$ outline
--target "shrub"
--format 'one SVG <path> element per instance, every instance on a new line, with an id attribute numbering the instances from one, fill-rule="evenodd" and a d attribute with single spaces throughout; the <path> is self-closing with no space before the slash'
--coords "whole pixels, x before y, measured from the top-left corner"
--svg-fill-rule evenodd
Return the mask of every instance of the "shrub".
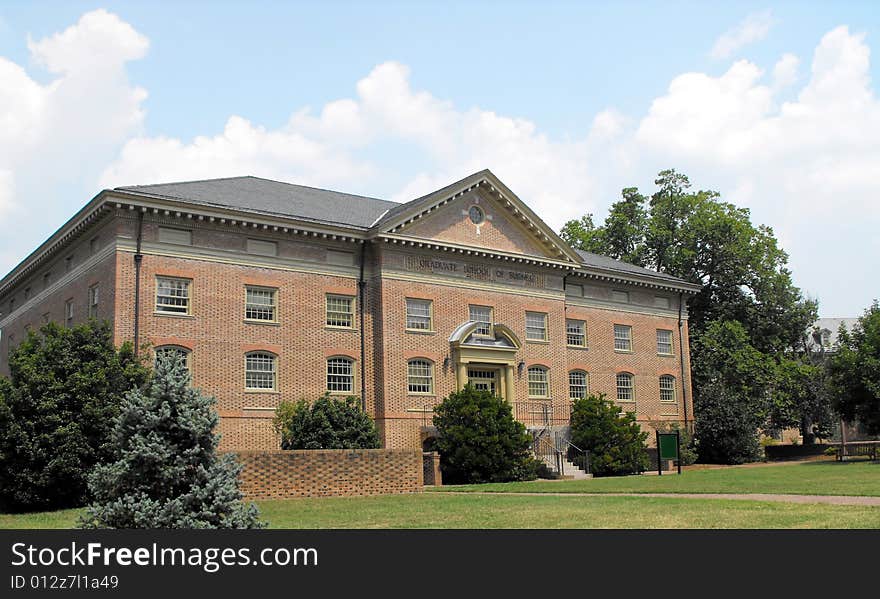
<path id="1" fill-rule="evenodd" d="M 237 477 L 241 469 L 233 454 L 219 455 L 217 451 L 219 436 L 213 433 L 219 418 L 214 408 L 215 400 L 190 387 L 190 377 L 180 357 L 174 354 L 160 357 L 150 386 L 144 391 L 136 389 L 127 394 L 120 411 L 113 423 L 113 458 L 95 467 L 89 478 L 89 488 L 95 499 L 79 522 L 80 528 L 173 528 L 202 529 L 262 527 L 256 505 L 243 503 Z"/>
<path id="2" fill-rule="evenodd" d="M 88 500 L 86 474 L 95 464 L 108 458 L 113 418 L 117 415 L 124 395 L 132 387 L 142 385 L 148 378 L 150 371 L 135 358 L 130 343 L 116 350 L 109 324 L 90 323 L 64 329 L 53 322 L 45 325 L 37 332 L 32 332 L 9 355 L 10 379 L 0 378 L 0 504 L 6 510 L 44 510 L 80 506 Z"/>
<path id="3" fill-rule="evenodd" d="M 745 391 L 724 385 L 719 381 L 712 381 L 703 386 L 695 396 L 695 435 L 701 463 L 739 464 L 758 460 L 763 456 L 759 440 L 759 428 L 763 421 L 761 414 L 748 409 L 753 402 L 745 395 Z"/>
<path id="4" fill-rule="evenodd" d="M 277 409 L 274 423 L 276 431 L 280 433 L 282 449 L 292 450 L 303 449 L 373 449 L 381 447 L 379 437 L 374 421 L 361 409 L 359 400 L 355 397 L 335 398 L 325 394 L 312 403 L 304 399 L 294 402 L 282 402 Z"/>
<path id="5" fill-rule="evenodd" d="M 440 453 L 444 483 L 453 484 L 533 480 L 536 476 L 537 464 L 530 452 L 531 438 L 523 424 L 515 420 L 509 403 L 487 391 L 467 385 L 460 391 L 452 393 L 436 407 L 433 422 L 438 430 L 437 448 Z"/>
<path id="6" fill-rule="evenodd" d="M 602 394 L 598 395 L 591 395 L 574 401 L 570 419 L 572 443 L 585 450 L 590 451 L 591 471 L 596 476 L 603 476 L 636 473 L 646 470 L 649 464 L 645 441 L 649 433 L 642 432 L 636 421 L 634 414 L 625 412 Z"/>

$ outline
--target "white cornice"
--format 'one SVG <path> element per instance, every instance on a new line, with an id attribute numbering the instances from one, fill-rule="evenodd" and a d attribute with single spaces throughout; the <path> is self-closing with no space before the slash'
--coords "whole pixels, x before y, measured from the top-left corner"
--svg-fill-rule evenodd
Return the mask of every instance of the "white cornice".
<path id="1" fill-rule="evenodd" d="M 386 243 L 403 247 L 421 248 L 432 249 L 438 251 L 443 251 L 464 256 L 470 256 L 492 258 L 513 263 L 547 266 L 554 269 L 571 270 L 575 266 L 569 262 L 545 257 L 521 254 L 471 246 L 433 239 L 427 239 L 395 234 L 381 233 L 376 236 Z"/>

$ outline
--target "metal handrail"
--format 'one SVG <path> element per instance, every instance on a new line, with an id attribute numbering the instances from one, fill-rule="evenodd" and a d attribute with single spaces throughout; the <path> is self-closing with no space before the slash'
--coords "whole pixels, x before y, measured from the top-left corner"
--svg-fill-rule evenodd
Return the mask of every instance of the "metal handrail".
<path id="1" fill-rule="evenodd" d="M 590 451 L 582 449 L 574 444 L 569 439 L 556 433 L 557 445 L 560 441 L 566 445 L 566 453 L 569 454 L 573 452 L 582 456 L 583 456 L 583 467 L 586 474 L 591 474 L 590 455 Z"/>

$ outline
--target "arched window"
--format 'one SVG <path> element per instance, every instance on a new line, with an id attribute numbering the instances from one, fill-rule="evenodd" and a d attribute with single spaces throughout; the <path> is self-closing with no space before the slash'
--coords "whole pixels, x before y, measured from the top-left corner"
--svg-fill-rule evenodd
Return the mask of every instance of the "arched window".
<path id="1" fill-rule="evenodd" d="M 634 376 L 629 373 L 619 373 L 616 375 L 617 395 L 617 401 L 635 401 L 634 392 Z"/>
<path id="2" fill-rule="evenodd" d="M 246 373 L 245 388 L 249 390 L 276 390 L 277 380 L 277 374 L 276 370 L 277 362 L 277 357 L 273 354 L 266 352 L 254 352 L 246 354 Z"/>
<path id="3" fill-rule="evenodd" d="M 427 359 L 421 358 L 408 360 L 407 367 L 408 374 L 407 379 L 408 393 L 413 394 L 431 394 L 434 392 L 433 369 L 433 363 Z"/>
<path id="4" fill-rule="evenodd" d="M 549 397 L 549 382 L 548 369 L 543 366 L 533 366 L 528 368 L 528 393 L 529 397 Z"/>
<path id="5" fill-rule="evenodd" d="M 585 371 L 579 370 L 573 370 L 569 372 L 569 395 L 570 399 L 582 399 L 586 397 L 588 392 L 588 375 Z"/>
<path id="6" fill-rule="evenodd" d="M 349 393 L 353 392 L 354 386 L 354 374 L 353 359 L 346 357 L 332 357 L 327 359 L 327 390 L 332 393 Z"/>
<path id="7" fill-rule="evenodd" d="M 155 349 L 155 356 L 157 364 L 160 357 L 171 356 L 177 356 L 183 363 L 185 369 L 191 372 L 190 367 L 190 350 L 179 346 L 167 345 L 169 346 L 160 346 Z"/>
<path id="8" fill-rule="evenodd" d="M 660 398 L 660 402 L 675 402 L 675 377 L 668 375 L 664 375 L 659 378 Z"/>

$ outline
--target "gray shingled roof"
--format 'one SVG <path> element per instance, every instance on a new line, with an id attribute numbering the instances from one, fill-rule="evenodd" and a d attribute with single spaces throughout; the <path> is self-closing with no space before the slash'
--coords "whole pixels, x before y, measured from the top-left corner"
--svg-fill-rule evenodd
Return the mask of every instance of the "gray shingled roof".
<path id="1" fill-rule="evenodd" d="M 623 273 L 646 276 L 662 279 L 678 283 L 687 283 L 683 279 L 667 274 L 634 265 L 605 256 L 577 249 L 575 251 L 579 254 L 584 261 L 586 267 L 593 267 L 605 270 L 617 271 Z"/>
<path id="2" fill-rule="evenodd" d="M 304 220 L 367 229 L 384 213 L 400 205 L 396 202 L 269 180 L 251 176 L 160 184 L 120 187 L 115 190 L 169 199 L 194 204 L 227 208 L 288 217 Z"/>

